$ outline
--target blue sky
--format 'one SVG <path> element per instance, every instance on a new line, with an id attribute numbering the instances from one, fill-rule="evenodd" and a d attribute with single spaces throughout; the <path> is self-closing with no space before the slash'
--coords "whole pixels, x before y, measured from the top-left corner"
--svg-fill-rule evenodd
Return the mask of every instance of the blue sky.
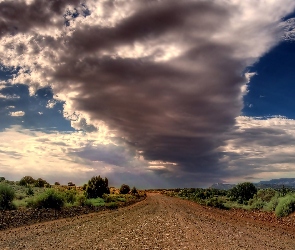
<path id="1" fill-rule="evenodd" d="M 25 175 L 43 178 L 52 183 L 56 181 L 63 183 L 71 181 L 81 185 L 94 175 L 108 176 L 111 185 L 118 186 L 123 183 L 144 188 L 208 186 L 217 182 L 235 183 L 245 181 L 256 181 L 295 176 L 295 109 L 295 75 L 294 71 L 295 37 L 295 4 L 293 0 L 274 1 L 250 0 L 246 2 L 218 0 L 207 2 L 196 0 L 170 3 L 165 0 L 160 2 L 104 1 L 86 1 L 82 4 L 77 0 L 52 3 L 44 0 L 20 1 L 16 2 L 5 0 L 0 2 L 0 62 L 0 174 L 11 180 L 18 180 Z"/>
<path id="2" fill-rule="evenodd" d="M 291 119 L 295 119 L 295 100 L 294 96 L 295 90 L 295 73 L 294 69 L 295 47 L 295 42 L 286 41 L 279 44 L 265 55 L 256 63 L 253 66 L 249 67 L 249 71 L 258 73 L 251 79 L 251 81 L 248 88 L 249 92 L 244 98 L 244 102 L 243 115 L 250 116 L 260 116 L 262 117 L 280 115 Z"/>

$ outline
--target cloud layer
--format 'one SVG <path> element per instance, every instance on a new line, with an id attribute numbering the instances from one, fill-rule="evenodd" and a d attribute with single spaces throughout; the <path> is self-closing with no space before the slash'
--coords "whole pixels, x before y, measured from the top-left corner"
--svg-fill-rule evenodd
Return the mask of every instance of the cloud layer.
<path id="1" fill-rule="evenodd" d="M 159 168 L 152 164 L 150 170 L 175 182 L 182 180 L 193 181 L 199 179 L 211 181 L 218 181 L 228 174 L 225 162 L 221 160 L 221 148 L 226 146 L 228 133 L 231 133 L 243 105 L 242 101 L 243 91 L 247 79 L 243 74 L 244 69 L 265 53 L 278 42 L 283 33 L 279 21 L 295 7 L 294 0 L 274 1 L 239 1 L 235 0 L 205 1 L 102 1 L 98 2 L 88 1 L 81 5 L 76 1 L 7 1 L 0 1 L 0 45 L 1 63 L 7 67 L 15 67 L 17 71 L 10 83 L 23 83 L 29 85 L 31 95 L 39 88 L 50 86 L 55 94 L 55 99 L 65 101 L 64 116 L 71 120 L 74 127 L 89 132 L 99 133 L 104 131 L 123 141 L 128 149 L 144 158 L 146 162 L 158 161 L 162 163 Z M 115 151 L 112 146 L 102 149 L 98 146 L 84 151 L 74 152 L 80 157 L 107 162 L 110 158 L 108 153 Z M 114 157 L 112 164 L 119 165 L 123 158 Z M 92 158 L 92 150 L 97 150 L 97 159 Z"/>

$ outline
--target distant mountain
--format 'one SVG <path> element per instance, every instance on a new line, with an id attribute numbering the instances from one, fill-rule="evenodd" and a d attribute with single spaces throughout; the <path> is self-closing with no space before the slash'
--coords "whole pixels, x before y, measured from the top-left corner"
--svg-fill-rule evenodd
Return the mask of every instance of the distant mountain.
<path id="1" fill-rule="evenodd" d="M 281 188 L 283 186 L 291 188 L 295 188 L 295 178 L 280 178 L 278 179 L 273 179 L 269 181 L 259 181 L 261 182 L 254 184 L 259 188 L 269 188 L 267 187 L 276 188 Z"/>
<path id="2" fill-rule="evenodd" d="M 289 188 L 295 189 L 295 178 L 281 178 L 277 179 L 273 179 L 268 181 L 261 181 L 257 183 L 254 183 L 254 185 L 258 188 L 273 188 L 275 189 L 284 187 Z M 216 183 L 209 187 L 212 188 L 224 190 L 228 190 L 234 187 L 236 185 L 234 184 Z"/>

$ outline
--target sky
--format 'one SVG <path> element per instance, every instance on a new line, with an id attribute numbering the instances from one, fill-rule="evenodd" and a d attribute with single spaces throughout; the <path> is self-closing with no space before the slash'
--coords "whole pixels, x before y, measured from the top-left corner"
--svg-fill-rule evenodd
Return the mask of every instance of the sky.
<path id="1" fill-rule="evenodd" d="M 111 186 L 119 186 L 123 183 L 142 188 L 207 187 L 214 183 L 257 182 L 274 178 L 295 177 L 295 69 L 295 0 L 206 0 L 150 0 L 146 1 L 130 0 L 0 0 L 0 175 L 10 180 L 18 180 L 26 175 L 43 178 L 52 184 L 56 181 L 65 184 L 70 181 L 80 185 L 97 175 L 108 178 Z"/>

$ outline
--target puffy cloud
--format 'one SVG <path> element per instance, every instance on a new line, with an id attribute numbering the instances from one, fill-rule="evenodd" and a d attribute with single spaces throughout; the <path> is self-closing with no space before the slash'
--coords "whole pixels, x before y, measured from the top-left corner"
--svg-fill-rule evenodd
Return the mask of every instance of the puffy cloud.
<path id="1" fill-rule="evenodd" d="M 174 182 L 186 177 L 189 183 L 200 180 L 206 181 L 218 180 L 223 174 L 225 166 L 220 159 L 220 148 L 225 145 L 224 135 L 232 129 L 243 105 L 242 98 L 248 78 L 241 74 L 246 66 L 250 65 L 278 42 L 283 33 L 280 22 L 295 6 L 294 0 L 274 1 L 240 1 L 236 0 L 196 1 L 87 1 L 80 6 L 77 1 L 55 1 L 35 0 L 33 1 L 4 1 L 0 3 L 2 17 L 0 25 L 1 41 L 0 53 L 2 65 L 19 69 L 10 82 L 29 84 L 31 95 L 40 87 L 51 86 L 56 100 L 65 101 L 64 116 L 72 120 L 72 126 L 77 129 L 92 132 L 108 133 L 122 139 L 127 147 L 138 152 L 146 160 L 172 163 L 157 168 L 153 167 L 149 170 Z M 90 156 L 82 150 L 75 153 L 81 158 Z M 125 160 L 119 157 L 114 162 Z M 102 148 L 95 148 L 100 152 Z"/>
<path id="2" fill-rule="evenodd" d="M 286 20 L 284 24 L 283 24 L 285 32 L 283 36 L 284 39 L 288 41 L 294 41 L 295 39 L 295 18 L 291 18 L 287 20 Z"/>
<path id="3" fill-rule="evenodd" d="M 11 115 L 9 116 L 20 117 L 25 115 L 25 112 L 23 111 L 14 111 L 16 112 L 12 112 L 8 113 Z"/>
<path id="4" fill-rule="evenodd" d="M 46 108 L 52 109 L 56 104 L 56 101 L 52 100 L 49 100 L 46 106 Z"/>

